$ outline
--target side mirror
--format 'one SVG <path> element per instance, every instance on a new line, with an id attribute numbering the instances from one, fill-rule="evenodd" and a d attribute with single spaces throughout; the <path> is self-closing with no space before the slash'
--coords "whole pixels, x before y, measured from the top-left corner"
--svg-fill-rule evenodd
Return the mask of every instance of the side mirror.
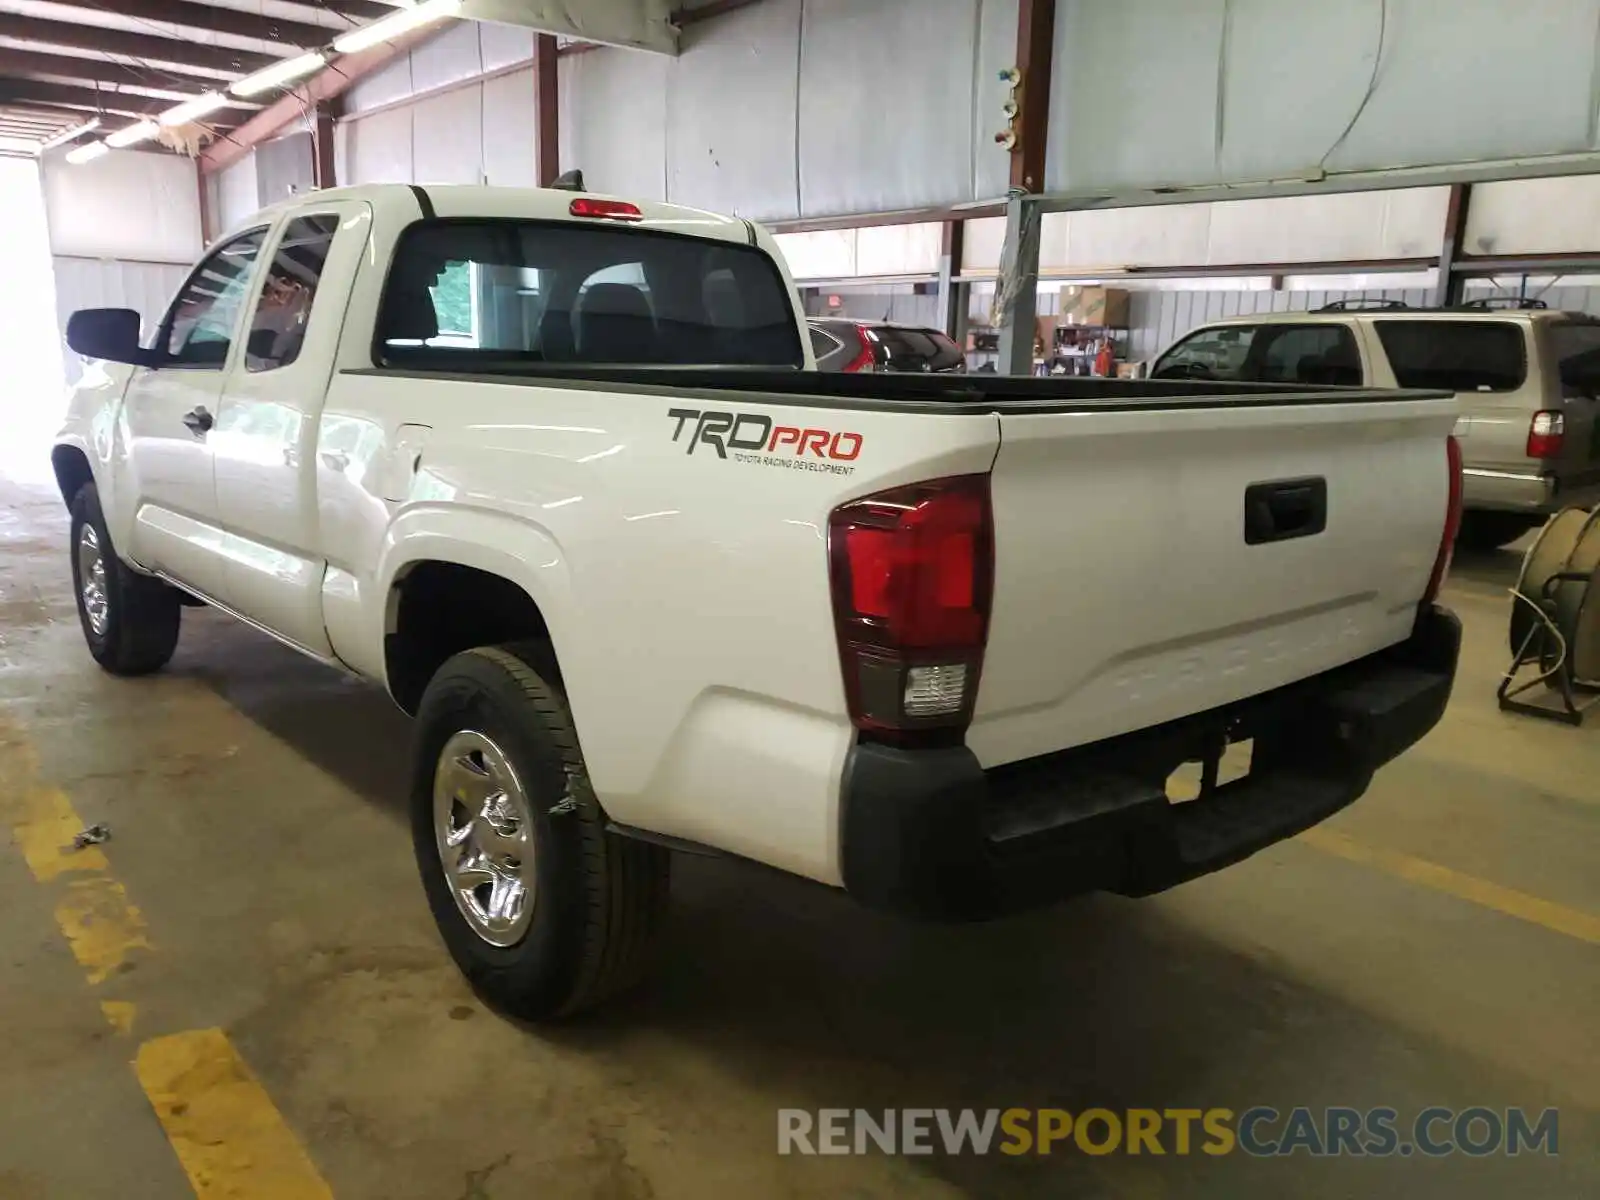
<path id="1" fill-rule="evenodd" d="M 80 310 L 71 315 L 66 326 L 66 340 L 70 348 L 86 358 L 111 361 L 136 365 L 151 365 L 155 356 L 139 344 L 141 317 L 132 309 L 105 308 Z"/>

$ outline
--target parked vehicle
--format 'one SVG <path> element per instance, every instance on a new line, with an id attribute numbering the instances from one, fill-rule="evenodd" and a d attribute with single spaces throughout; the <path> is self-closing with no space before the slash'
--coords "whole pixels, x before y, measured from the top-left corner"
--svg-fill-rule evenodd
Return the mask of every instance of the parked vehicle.
<path id="1" fill-rule="evenodd" d="M 885 322 L 869 322 L 840 318 L 811 318 L 810 339 L 818 370 L 833 372 L 887 371 L 896 372 L 966 372 L 965 354 L 954 340 L 941 331 L 931 328 Z"/>
<path id="2" fill-rule="evenodd" d="M 416 722 L 410 812 L 421 881 L 447 947 L 466 974 L 497 1004 L 539 1018 L 584 1009 L 638 977 L 662 918 L 672 846 L 727 852 L 831 885 L 884 910 L 971 919 L 1099 888 L 1144 895 L 1230 864 L 1339 810 L 1441 716 L 1454 674 L 1460 626 L 1436 604 L 1460 500 L 1448 394 L 1205 383 L 815 373 L 795 290 L 770 235 L 744 220 L 570 192 L 381 185 L 315 192 L 268 209 L 225 236 L 192 272 L 147 347 L 126 309 L 75 313 L 67 340 L 97 363 L 76 391 L 52 461 L 71 519 L 72 572 L 89 653 L 116 675 L 150 673 L 173 655 L 186 595 L 238 617 L 303 653 L 381 683 Z M 1254 742 L 1250 775 L 1177 806 L 1165 794 L 1169 773 L 1243 738 Z"/>
<path id="3" fill-rule="evenodd" d="M 1337 302 L 1317 311 L 1240 316 L 1202 326 L 1178 341 L 1158 359 L 1151 373 L 1155 378 L 1293 382 L 1320 385 L 1442 388 L 1456 393 L 1461 408 L 1454 434 L 1462 446 L 1466 511 L 1460 536 L 1465 544 L 1485 549 L 1512 542 L 1564 507 L 1600 504 L 1600 320 L 1586 314 L 1548 310 L 1540 302 L 1476 301 L 1455 309 L 1413 309 L 1397 302 Z"/>

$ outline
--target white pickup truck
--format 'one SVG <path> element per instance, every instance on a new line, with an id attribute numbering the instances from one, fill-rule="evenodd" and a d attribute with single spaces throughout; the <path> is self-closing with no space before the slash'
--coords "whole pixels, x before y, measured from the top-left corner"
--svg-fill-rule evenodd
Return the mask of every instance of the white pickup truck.
<path id="1" fill-rule="evenodd" d="M 415 849 L 432 910 L 455 961 L 493 1002 L 537 1018 L 591 1006 L 638 976 L 664 911 L 672 848 L 740 855 L 839 888 L 878 908 L 943 919 L 976 919 L 1098 888 L 1145 895 L 1234 862 L 1339 810 L 1441 717 L 1454 675 L 1460 626 L 1435 603 L 1461 505 L 1453 400 L 1441 393 L 1204 383 L 816 373 L 795 289 L 770 235 L 745 220 L 573 192 L 388 185 L 315 192 L 258 214 L 208 251 L 147 343 L 132 311 L 90 310 L 72 317 L 67 341 L 91 362 L 54 449 L 84 634 L 95 660 L 118 675 L 158 670 L 173 655 L 183 607 L 204 602 L 315 658 L 379 682 L 416 721 L 412 806 Z M 1215 764 L 1228 743 L 1253 741 L 1249 774 L 1218 785 Z M 1168 775 L 1196 760 L 1206 765 L 1199 799 L 1169 802 Z"/>

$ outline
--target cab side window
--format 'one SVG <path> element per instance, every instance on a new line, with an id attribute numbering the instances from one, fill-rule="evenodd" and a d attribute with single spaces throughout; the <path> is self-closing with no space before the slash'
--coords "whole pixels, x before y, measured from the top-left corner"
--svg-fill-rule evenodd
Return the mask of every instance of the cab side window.
<path id="1" fill-rule="evenodd" d="M 328 214 L 296 218 L 288 223 L 267 268 L 246 341 L 246 368 L 252 372 L 268 371 L 290 365 L 298 358 L 312 312 L 317 289 L 338 225 L 338 217 Z"/>
<path id="2" fill-rule="evenodd" d="M 160 347 L 167 352 L 167 365 L 222 368 L 227 360 L 241 308 L 245 302 L 251 270 L 260 251 L 266 230 L 257 229 L 230 240 L 201 262 L 180 291 L 163 326 Z"/>
<path id="3" fill-rule="evenodd" d="M 1200 330 L 1177 343 L 1160 359 L 1152 373 L 1153 378 L 1182 378 L 1232 381 L 1239 380 L 1251 347 L 1260 327 L 1233 325 Z"/>

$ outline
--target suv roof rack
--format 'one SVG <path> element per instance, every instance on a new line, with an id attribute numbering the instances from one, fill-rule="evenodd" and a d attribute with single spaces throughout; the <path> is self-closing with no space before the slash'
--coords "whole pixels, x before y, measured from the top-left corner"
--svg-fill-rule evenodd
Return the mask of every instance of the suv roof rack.
<path id="1" fill-rule="evenodd" d="M 1401 300 L 1381 298 L 1355 298 L 1332 301 L 1315 310 L 1320 312 L 1351 311 L 1368 309 L 1389 310 L 1408 310 L 1411 306 Z"/>
<path id="2" fill-rule="evenodd" d="M 1487 311 L 1499 308 L 1516 309 L 1530 309 L 1543 310 L 1548 308 L 1547 302 L 1539 299 L 1513 296 L 1500 296 L 1496 297 L 1485 297 L 1463 302 L 1459 307 L 1468 310 Z"/>

